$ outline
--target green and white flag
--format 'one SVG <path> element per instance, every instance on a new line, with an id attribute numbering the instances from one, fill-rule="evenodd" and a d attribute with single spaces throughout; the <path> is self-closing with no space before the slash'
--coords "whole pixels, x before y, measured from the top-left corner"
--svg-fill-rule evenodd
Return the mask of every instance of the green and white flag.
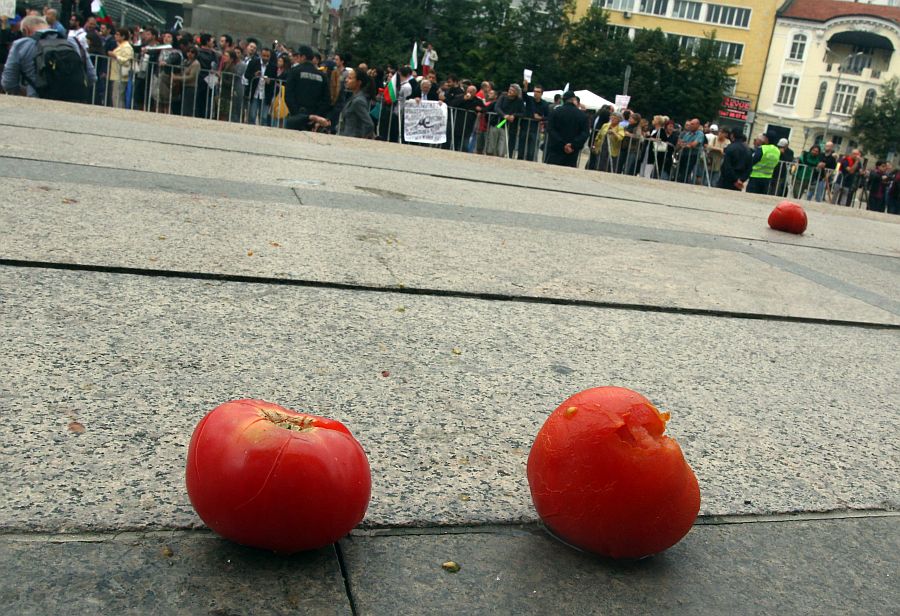
<path id="1" fill-rule="evenodd" d="M 410 62 L 410 67 L 414 70 L 418 70 L 418 49 L 417 42 L 415 42 L 412 52 Z"/>

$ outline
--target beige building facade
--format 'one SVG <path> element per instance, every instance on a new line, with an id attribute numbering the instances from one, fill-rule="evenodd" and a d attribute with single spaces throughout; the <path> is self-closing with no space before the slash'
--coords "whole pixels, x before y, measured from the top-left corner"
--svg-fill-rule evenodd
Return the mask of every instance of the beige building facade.
<path id="1" fill-rule="evenodd" d="M 776 22 L 753 129 L 754 133 L 769 132 L 788 139 L 795 152 L 807 149 L 815 142 L 834 141 L 840 153 L 866 145 L 858 143 L 850 129 L 852 115 L 857 106 L 877 101 L 882 84 L 894 77 L 900 77 L 900 59 L 896 56 L 900 43 L 900 8 L 886 3 L 877 5 L 833 0 L 790 0 L 781 7 Z"/>
<path id="2" fill-rule="evenodd" d="M 591 5 L 600 6 L 609 12 L 609 23 L 612 27 L 627 28 L 631 37 L 638 30 L 659 28 L 668 35 L 677 37 L 681 46 L 686 49 L 696 44 L 698 40 L 714 32 L 720 45 L 720 53 L 732 59 L 736 64 L 731 73 L 733 87 L 728 94 L 749 101 L 751 109 L 755 107 L 763 77 L 771 37 L 778 7 L 776 0 L 717 0 L 713 2 L 686 0 L 577 0 L 576 18 L 583 16 Z"/>

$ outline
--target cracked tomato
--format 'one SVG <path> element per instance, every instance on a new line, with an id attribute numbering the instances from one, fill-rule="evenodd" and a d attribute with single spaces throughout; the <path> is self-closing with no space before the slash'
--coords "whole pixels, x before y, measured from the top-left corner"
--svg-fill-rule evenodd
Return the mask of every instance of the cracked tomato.
<path id="1" fill-rule="evenodd" d="M 768 224 L 772 229 L 800 235 L 804 233 L 807 228 L 808 222 L 807 215 L 802 207 L 798 204 L 786 200 L 779 203 L 770 214 L 768 220 Z"/>
<path id="2" fill-rule="evenodd" d="M 562 540 L 579 548 L 614 558 L 639 558 L 663 551 L 678 542 L 692 527 L 700 508 L 699 485 L 678 444 L 663 434 L 670 415 L 658 411 L 646 398 L 631 390 L 615 387 L 602 387 L 585 390 L 567 399 L 550 415 L 537 435 L 528 458 L 527 476 L 535 508 L 547 528 Z"/>
<path id="3" fill-rule="evenodd" d="M 297 412 L 261 400 L 237 400 L 218 406 L 203 418 L 193 432 L 187 458 L 186 481 L 190 501 L 203 522 L 221 536 L 244 545 L 286 553 L 319 548 L 333 543 L 351 531 L 364 517 L 370 497 L 371 477 L 367 457 L 361 446 L 341 422 Z"/>

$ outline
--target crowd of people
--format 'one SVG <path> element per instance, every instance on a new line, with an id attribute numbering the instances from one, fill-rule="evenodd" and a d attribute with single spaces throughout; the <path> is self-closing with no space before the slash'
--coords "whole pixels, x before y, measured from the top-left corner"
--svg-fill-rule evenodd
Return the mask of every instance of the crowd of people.
<path id="1" fill-rule="evenodd" d="M 4 92 L 162 113 L 314 131 L 404 143 L 404 107 L 430 100 L 447 108 L 445 149 L 490 156 L 496 156 L 764 194 L 852 205 L 859 199 L 871 210 L 900 214 L 900 171 L 884 161 L 866 161 L 857 150 L 839 157 L 832 144 L 814 145 L 797 157 L 786 140 L 767 133 L 754 136 L 752 147 L 740 130 L 729 131 L 693 117 L 682 124 L 661 114 L 648 119 L 628 109 L 586 110 L 574 92 L 565 92 L 545 101 L 542 85 L 526 82 L 500 87 L 489 80 L 475 82 L 449 74 L 438 79 L 438 55 L 431 45 L 423 45 L 422 76 L 409 65 L 376 67 L 357 63 L 346 52 L 324 57 L 306 44 L 290 47 L 279 41 L 265 48 L 256 39 L 234 40 L 230 35 L 193 34 L 179 30 L 160 32 L 148 27 L 119 28 L 69 4 L 71 12 L 62 18 L 50 7 L 0 22 L 0 61 L 3 65 L 2 86 Z"/>

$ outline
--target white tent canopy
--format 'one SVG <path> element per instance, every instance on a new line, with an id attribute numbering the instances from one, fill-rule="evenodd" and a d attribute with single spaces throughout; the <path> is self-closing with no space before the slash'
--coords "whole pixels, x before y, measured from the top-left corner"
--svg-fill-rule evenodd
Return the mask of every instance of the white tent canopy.
<path id="1" fill-rule="evenodd" d="M 609 105 L 614 107 L 614 103 L 588 90 L 579 90 L 574 92 L 584 107 L 590 110 L 598 110 L 604 106 Z M 543 99 L 551 103 L 556 95 L 565 93 L 561 90 L 553 90 L 543 92 Z"/>

